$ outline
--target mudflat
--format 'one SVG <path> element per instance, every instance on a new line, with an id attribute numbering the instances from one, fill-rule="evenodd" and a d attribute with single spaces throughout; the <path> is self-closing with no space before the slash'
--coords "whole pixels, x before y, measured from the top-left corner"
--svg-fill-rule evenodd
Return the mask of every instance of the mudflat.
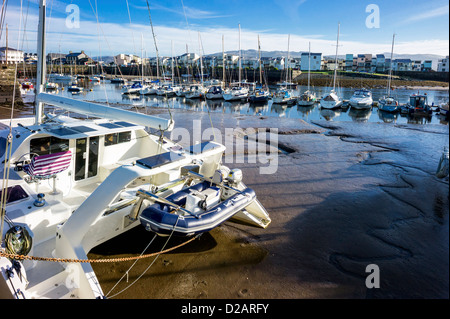
<path id="1" fill-rule="evenodd" d="M 218 299 L 272 299 L 337 298 L 341 299 L 364 298 L 449 298 L 449 191 L 448 176 L 440 180 L 435 174 L 444 147 L 449 145 L 449 125 L 427 125 L 317 121 L 310 123 L 297 119 L 272 118 L 230 114 L 192 112 L 184 110 L 171 110 L 175 123 L 193 135 L 198 126 L 217 129 L 215 135 L 208 136 L 228 145 L 224 163 L 231 168 L 242 168 L 246 185 L 254 189 L 259 200 L 269 212 L 272 222 L 265 230 L 228 221 L 185 246 L 159 256 L 138 261 L 130 270 L 133 262 L 92 264 L 106 296 L 119 299 L 193 299 L 197 298 Z M 88 258 L 103 258 L 133 256 L 141 254 L 154 235 L 140 227 L 136 228 L 93 249 Z M 172 238 L 165 247 L 167 238 L 157 237 L 144 253 L 156 252 L 183 243 L 186 238 Z M 367 266 L 375 264 L 379 269 L 380 288 L 366 288 Z M 195 142 L 195 137 L 188 139 L 171 136 L 185 146 Z M 263 175 L 262 168 L 276 165 L 276 172 Z M 149 111 L 163 117 L 169 116 L 165 110 Z M 258 148 L 248 147 L 250 142 L 257 142 Z"/>

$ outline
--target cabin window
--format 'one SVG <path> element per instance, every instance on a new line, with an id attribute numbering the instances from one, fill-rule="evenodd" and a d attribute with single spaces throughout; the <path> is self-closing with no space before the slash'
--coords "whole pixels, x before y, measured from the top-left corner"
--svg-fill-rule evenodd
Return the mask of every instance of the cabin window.
<path id="1" fill-rule="evenodd" d="M 10 203 L 24 199 L 29 197 L 28 195 L 23 188 L 19 185 L 14 185 L 16 186 L 11 186 L 7 188 L 6 203 Z M 3 199 L 3 190 L 0 190 L 0 195 Z"/>
<path id="2" fill-rule="evenodd" d="M 30 142 L 30 152 L 39 155 L 43 155 L 57 153 L 69 150 L 69 140 L 57 138 L 58 137 L 48 136 L 50 137 L 45 137 L 33 139 Z"/>
<path id="3" fill-rule="evenodd" d="M 131 131 L 127 131 L 127 132 L 114 133 L 105 135 L 105 140 L 104 145 L 107 146 L 123 143 L 131 141 Z"/>

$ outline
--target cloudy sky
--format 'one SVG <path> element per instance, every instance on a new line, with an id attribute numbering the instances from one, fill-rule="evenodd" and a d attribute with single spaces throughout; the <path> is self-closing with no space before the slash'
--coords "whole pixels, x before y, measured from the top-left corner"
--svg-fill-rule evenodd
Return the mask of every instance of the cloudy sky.
<path id="1" fill-rule="evenodd" d="M 392 35 L 396 33 L 395 54 L 427 54 L 448 55 L 449 45 L 449 1 L 379 0 L 245 0 L 148 0 L 158 48 L 160 55 L 178 55 L 188 51 L 200 53 L 200 42 L 204 53 L 208 54 L 222 51 L 222 36 L 224 36 L 224 51 L 239 49 L 239 23 L 241 27 L 241 49 L 257 49 L 257 37 L 260 36 L 261 49 L 266 51 L 287 50 L 290 35 L 289 50 L 294 51 L 307 51 L 310 42 L 312 51 L 330 55 L 335 53 L 338 24 L 340 22 L 340 39 L 339 54 L 377 53 L 390 52 Z M 156 52 L 151 30 L 147 0 L 47 0 L 47 52 L 85 51 L 88 55 L 115 55 L 121 53 L 133 53 L 138 55 L 155 56 Z M 38 22 L 38 0 L 9 0 L 6 15 L 9 32 L 9 46 L 22 49 L 27 52 L 36 52 L 36 34 Z M 5 46 L 5 32 L 1 32 L 0 46 Z M 79 20 L 77 13 L 73 8 L 79 9 Z"/>

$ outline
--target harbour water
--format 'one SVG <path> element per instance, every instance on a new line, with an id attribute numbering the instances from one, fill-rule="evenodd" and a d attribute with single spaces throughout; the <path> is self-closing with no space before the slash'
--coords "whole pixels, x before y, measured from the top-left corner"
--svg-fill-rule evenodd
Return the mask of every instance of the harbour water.
<path id="1" fill-rule="evenodd" d="M 334 110 L 321 109 L 318 103 L 309 107 L 295 105 L 291 106 L 277 104 L 273 104 L 271 100 L 265 104 L 255 104 L 237 101 L 231 102 L 222 100 L 186 99 L 182 97 L 173 97 L 167 98 L 155 95 L 142 96 L 138 94 L 123 95 L 121 91 L 122 84 L 112 84 L 108 81 L 98 84 L 90 82 L 84 84 L 84 92 L 77 94 L 73 94 L 67 91 L 67 86 L 64 90 L 60 89 L 53 93 L 89 101 L 93 101 L 119 105 L 125 108 L 130 108 L 138 110 L 142 108 L 171 108 L 186 109 L 205 112 L 212 112 L 242 114 L 267 117 L 278 117 L 303 119 L 308 122 L 312 120 L 369 122 L 405 123 L 418 124 L 449 124 L 445 118 L 436 113 L 431 117 L 410 117 L 405 114 L 397 113 L 393 114 L 379 111 L 376 106 L 369 110 L 357 110 L 347 107 Z M 438 106 L 449 101 L 449 90 L 427 89 L 419 90 L 421 94 L 426 93 L 428 97 L 428 103 Z M 407 103 L 410 95 L 418 92 L 417 90 L 407 89 L 395 89 L 394 94 L 401 104 Z M 353 93 L 354 89 L 348 88 L 342 88 L 338 91 L 342 100 L 349 100 Z M 312 89 L 319 98 L 327 93 L 332 88 L 326 87 L 317 87 Z M 386 89 L 372 89 L 373 99 L 375 102 L 386 93 Z M 295 91 L 294 95 L 299 95 L 308 88 L 300 85 Z"/>

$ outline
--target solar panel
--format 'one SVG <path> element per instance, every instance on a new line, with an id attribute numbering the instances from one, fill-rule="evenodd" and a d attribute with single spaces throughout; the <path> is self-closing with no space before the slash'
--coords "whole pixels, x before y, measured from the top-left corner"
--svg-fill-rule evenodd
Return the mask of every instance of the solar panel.
<path id="1" fill-rule="evenodd" d="M 82 133 L 88 132 L 95 131 L 95 129 L 90 127 L 84 126 L 78 126 L 74 127 L 71 127 L 71 129 L 75 130 Z"/>

